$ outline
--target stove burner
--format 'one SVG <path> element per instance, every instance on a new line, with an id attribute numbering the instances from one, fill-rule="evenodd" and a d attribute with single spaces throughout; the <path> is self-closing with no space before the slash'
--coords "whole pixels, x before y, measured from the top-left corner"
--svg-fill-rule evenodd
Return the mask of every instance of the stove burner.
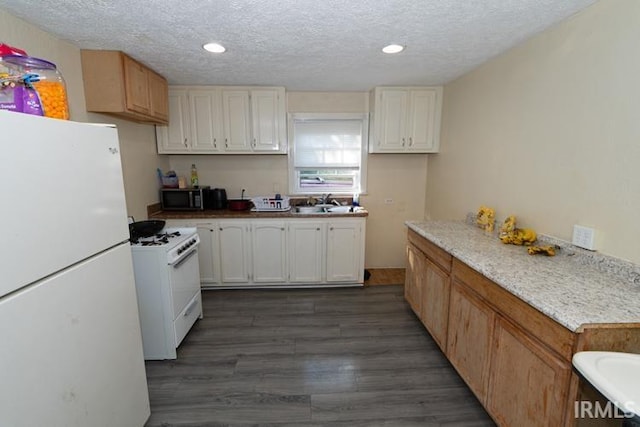
<path id="1" fill-rule="evenodd" d="M 152 240 L 154 241 L 149 241 L 135 242 L 141 244 L 141 246 L 159 246 L 167 242 L 157 241 L 159 240 Z"/>
<path id="2" fill-rule="evenodd" d="M 178 237 L 182 234 L 178 231 L 174 231 L 176 232 L 168 233 L 160 233 L 155 235 L 156 238 L 162 238 L 167 240 L 168 242 L 168 238 Z"/>
<path id="3" fill-rule="evenodd" d="M 169 240 L 181 236 L 180 231 L 176 231 L 172 232 L 168 232 L 160 233 L 147 237 L 135 237 L 130 239 L 130 242 L 135 245 L 146 246 L 161 246 L 169 243 Z"/>

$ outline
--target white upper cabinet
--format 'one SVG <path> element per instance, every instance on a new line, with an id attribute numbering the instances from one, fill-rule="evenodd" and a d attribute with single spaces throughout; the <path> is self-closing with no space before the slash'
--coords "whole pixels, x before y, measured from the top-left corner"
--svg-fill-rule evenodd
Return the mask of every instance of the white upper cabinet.
<path id="1" fill-rule="evenodd" d="M 224 138 L 225 151 L 244 152 L 251 152 L 251 116 L 249 91 L 245 90 L 222 90 L 223 103 L 224 129 L 225 140 Z"/>
<path id="2" fill-rule="evenodd" d="M 268 89 L 222 90 L 224 117 L 225 141 L 225 150 L 231 152 L 282 153 L 286 152 L 285 143 L 286 138 L 284 88 Z"/>
<path id="3" fill-rule="evenodd" d="M 263 154 L 286 154 L 287 145 L 286 126 L 286 108 L 284 88 L 261 87 L 257 88 L 208 86 L 170 87 L 169 94 L 170 121 L 168 126 L 157 126 L 158 153 L 163 154 L 242 154 L 246 153 Z"/>
<path id="4" fill-rule="evenodd" d="M 268 90 L 251 90 L 251 96 L 252 125 L 253 139 L 252 145 L 254 151 L 267 152 L 278 152 L 282 150 L 286 136 L 286 126 L 284 106 L 284 90 L 276 89 Z"/>
<path id="5" fill-rule="evenodd" d="M 189 106 L 187 91 L 182 89 L 169 89 L 168 94 L 169 122 L 168 126 L 156 126 L 157 145 L 159 153 L 187 153 L 191 151 L 191 141 L 188 110 Z"/>
<path id="6" fill-rule="evenodd" d="M 369 140 L 369 153 L 438 153 L 442 102 L 442 87 L 377 87 L 371 93 L 371 121 L 372 133 Z"/>
<path id="7" fill-rule="evenodd" d="M 221 133 L 221 122 L 218 120 L 220 107 L 219 94 L 217 90 L 204 89 L 202 90 L 189 90 L 189 106 L 191 137 L 191 148 L 193 152 L 210 152 L 219 150 L 219 136 Z"/>

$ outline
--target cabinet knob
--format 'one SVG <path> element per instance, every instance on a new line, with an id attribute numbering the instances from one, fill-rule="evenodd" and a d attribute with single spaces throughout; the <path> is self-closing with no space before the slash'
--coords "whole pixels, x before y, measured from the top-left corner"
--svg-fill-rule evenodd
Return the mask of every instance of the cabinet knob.
<path id="1" fill-rule="evenodd" d="M 329 230 L 332 231 L 334 230 L 334 227 L 330 227 Z"/>
<path id="2" fill-rule="evenodd" d="M 218 229 L 221 231 L 223 231 L 223 228 L 221 227 Z"/>
<path id="3" fill-rule="evenodd" d="M 282 226 L 281 231 L 285 231 L 285 228 L 283 227 Z"/>
<path id="4" fill-rule="evenodd" d="M 320 231 L 320 227 L 319 227 L 315 229 L 318 231 Z"/>

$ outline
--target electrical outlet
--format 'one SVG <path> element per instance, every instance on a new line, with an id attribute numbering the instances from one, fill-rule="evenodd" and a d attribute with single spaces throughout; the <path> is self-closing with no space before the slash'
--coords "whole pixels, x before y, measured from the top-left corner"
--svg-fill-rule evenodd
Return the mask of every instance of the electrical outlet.
<path id="1" fill-rule="evenodd" d="M 387 204 L 393 204 L 394 202 L 395 201 L 391 198 L 386 198 L 385 200 L 384 198 L 384 203 Z"/>
<path id="2" fill-rule="evenodd" d="M 588 227 L 578 225 L 574 225 L 572 243 L 576 246 L 586 249 L 591 250 L 595 250 L 595 229 Z"/>

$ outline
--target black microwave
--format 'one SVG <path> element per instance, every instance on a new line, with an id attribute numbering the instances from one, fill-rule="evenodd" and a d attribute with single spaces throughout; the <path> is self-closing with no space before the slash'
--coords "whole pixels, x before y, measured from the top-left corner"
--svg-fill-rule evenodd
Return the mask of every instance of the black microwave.
<path id="1" fill-rule="evenodd" d="M 186 188 L 182 189 L 178 188 L 162 188 L 160 191 L 160 201 L 163 210 L 203 210 L 205 204 L 204 200 L 205 194 L 209 189 L 209 185 L 197 188 Z"/>

